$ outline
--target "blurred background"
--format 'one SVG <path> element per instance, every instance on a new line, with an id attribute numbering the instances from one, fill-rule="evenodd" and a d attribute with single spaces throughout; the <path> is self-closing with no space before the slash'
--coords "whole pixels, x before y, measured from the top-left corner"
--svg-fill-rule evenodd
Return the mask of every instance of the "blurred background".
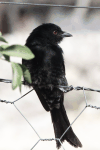
<path id="1" fill-rule="evenodd" d="M 64 55 L 66 67 L 66 75 L 69 85 L 89 87 L 95 89 L 100 89 L 100 9 L 82 9 L 62 7 L 46 7 L 42 6 L 20 5 L 0 4 L 0 30 L 3 34 L 7 41 L 11 44 L 20 44 L 24 45 L 27 38 L 32 30 L 39 25 L 43 23 L 54 23 L 58 25 L 65 31 L 72 33 L 73 37 L 64 39 L 60 44 L 64 51 Z M 15 108 L 13 105 L 2 103 L 0 103 L 0 150 L 30 150 L 38 140 L 39 138 L 25 120 Z M 54 138 L 53 129 L 50 114 L 45 111 L 42 107 L 34 91 L 30 93 L 22 99 L 15 103 L 19 109 L 29 121 L 38 133 L 41 138 Z M 83 145 L 82 150 L 100 150 L 100 144 L 99 140 L 100 130 L 100 110 L 93 109 L 88 107 L 75 122 L 72 126 L 74 131 L 79 138 Z M 71 91 L 65 95 L 65 105 L 67 113 L 69 117 L 70 122 L 72 122 L 82 110 L 85 106 L 85 99 L 82 91 Z M 6 2 L 15 2 L 40 3 L 68 5 L 79 6 L 89 6 L 100 7 L 100 1 L 98 0 L 58 0 L 20 0 L 9 0 Z M 30 90 L 28 87 L 22 87 L 22 91 L 20 94 L 19 89 L 12 91 L 11 84 L 0 83 L 0 99 L 11 101 L 15 100 Z M 8 79 L 12 79 L 12 73 L 11 64 L 0 59 L 0 78 Z M 100 94 L 95 92 L 85 92 L 87 98 L 88 104 L 94 105 L 100 107 Z M 46 149 L 55 150 L 56 148 L 55 141 L 49 142 L 43 141 L 45 142 L 40 141 L 34 149 L 35 150 Z M 66 142 L 63 143 L 65 149 L 74 150 L 75 148 L 71 146 Z M 21 62 L 21 59 L 15 58 L 11 58 L 12 61 L 17 62 Z M 4 2 L 4 0 L 0 0 L 0 2 Z"/>

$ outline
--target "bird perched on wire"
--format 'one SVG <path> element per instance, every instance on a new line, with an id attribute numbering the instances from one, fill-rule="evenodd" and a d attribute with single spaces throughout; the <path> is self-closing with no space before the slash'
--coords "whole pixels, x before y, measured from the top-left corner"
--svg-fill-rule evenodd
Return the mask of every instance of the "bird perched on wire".
<path id="1" fill-rule="evenodd" d="M 26 46 L 30 48 L 33 53 L 35 54 L 35 58 L 31 60 L 22 60 L 22 64 L 23 64 L 29 69 L 31 76 L 32 80 L 32 84 L 31 85 L 26 82 L 27 85 L 33 87 L 39 98 L 42 105 L 46 111 L 50 111 L 51 116 L 53 124 L 55 136 L 55 138 L 60 138 L 61 136 L 61 143 L 65 140 L 69 142 L 72 146 L 77 147 L 82 147 L 81 143 L 73 131 L 71 127 L 69 129 L 63 136 L 64 131 L 70 126 L 70 123 L 65 110 L 64 105 L 64 93 L 65 89 L 64 86 L 68 86 L 67 79 L 66 81 L 65 74 L 65 68 L 64 64 L 63 51 L 59 45 L 58 46 L 59 41 L 60 43 L 64 37 L 71 37 L 72 35 L 63 31 L 60 27 L 56 25 L 51 23 L 46 23 L 48 24 L 43 24 L 34 29 L 30 35 L 29 36 L 26 42 Z M 57 148 L 60 148 L 61 145 L 58 139 L 56 142 Z"/>

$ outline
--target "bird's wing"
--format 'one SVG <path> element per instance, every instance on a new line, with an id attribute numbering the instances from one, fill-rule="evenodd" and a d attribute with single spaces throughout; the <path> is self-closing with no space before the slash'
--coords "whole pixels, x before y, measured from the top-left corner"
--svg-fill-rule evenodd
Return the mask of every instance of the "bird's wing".
<path id="1" fill-rule="evenodd" d="M 63 83 L 59 85 L 58 84 L 58 88 L 64 93 L 68 92 L 67 91 L 67 88 L 68 84 L 66 78 L 64 77 L 61 78 L 63 79 L 59 79 L 62 81 L 59 81 Z"/>
<path id="2" fill-rule="evenodd" d="M 49 111 L 50 110 L 48 106 L 46 101 L 44 99 L 43 95 L 41 93 L 40 89 L 38 87 L 34 86 L 34 88 L 37 94 L 42 105 L 46 111 Z"/>
<path id="3" fill-rule="evenodd" d="M 67 80 L 65 76 L 65 68 L 64 61 L 63 61 L 61 69 L 63 70 L 63 74 L 61 78 L 59 78 L 59 84 L 60 82 L 59 86 L 58 86 L 61 91 L 65 93 L 67 92 L 67 88 L 68 84 Z"/>

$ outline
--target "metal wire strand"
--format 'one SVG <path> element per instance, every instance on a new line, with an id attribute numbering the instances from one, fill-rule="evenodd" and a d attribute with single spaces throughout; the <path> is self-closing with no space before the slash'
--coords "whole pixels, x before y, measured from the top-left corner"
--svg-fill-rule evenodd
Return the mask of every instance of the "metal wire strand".
<path id="1" fill-rule="evenodd" d="M 86 108 L 85 106 L 84 108 L 80 113 L 74 120 L 70 125 L 65 131 L 60 138 L 61 141 L 62 138 L 69 129 L 78 118 L 84 111 Z"/>
<path id="2" fill-rule="evenodd" d="M 89 7 L 85 6 L 78 6 L 70 5 L 66 5 L 52 4 L 45 4 L 41 3 L 43 4 L 34 3 L 30 3 L 16 2 L 0 2 L 0 4 L 4 4 L 15 5 L 26 5 L 35 6 L 39 6 L 43 7 L 41 6 L 50 7 L 62 7 L 75 8 L 79 8 L 84 9 L 82 8 L 89 9 L 100 9 L 100 7 L 96 7 L 88 6 Z"/>
<path id="3" fill-rule="evenodd" d="M 15 104 L 13 104 L 14 106 L 21 115 L 26 121 L 34 131 L 40 139 L 41 139 L 39 135 L 34 128 L 26 118 L 18 108 Z"/>
<path id="4" fill-rule="evenodd" d="M 98 89 L 86 88 L 86 87 L 76 86 L 75 88 L 73 85 L 70 85 L 70 86 L 62 86 L 60 85 L 60 86 L 58 85 L 54 86 L 58 88 L 66 88 L 65 93 L 72 91 L 72 90 L 77 90 L 78 91 L 78 90 L 83 90 L 83 91 L 86 90 L 86 91 L 94 91 L 94 92 L 99 92 L 100 93 L 100 90 L 97 90 Z M 9 79 L 2 79 L 2 78 L 0 78 L 0 82 L 4 82 L 4 83 L 12 83 L 12 80 L 9 80 Z M 50 85 L 41 85 L 41 87 L 50 86 Z M 22 81 L 22 84 L 26 85 L 25 84 L 24 81 Z M 34 90 L 34 89 L 33 89 Z M 84 93 L 85 94 L 85 93 Z M 85 95 L 84 96 L 85 96 Z"/>

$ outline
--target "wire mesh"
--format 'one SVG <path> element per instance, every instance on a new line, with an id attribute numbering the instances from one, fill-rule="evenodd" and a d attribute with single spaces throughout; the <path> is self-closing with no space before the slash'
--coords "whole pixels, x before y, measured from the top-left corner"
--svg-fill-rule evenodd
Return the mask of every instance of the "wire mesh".
<path id="1" fill-rule="evenodd" d="M 30 150 L 34 149 L 35 146 L 41 141 L 51 141 L 55 140 L 54 141 L 58 140 L 61 144 L 62 148 L 65 150 L 65 148 L 61 142 L 62 137 L 64 136 L 69 129 L 79 117 L 88 107 L 98 109 L 96 110 L 100 109 L 100 107 L 96 106 L 95 106 L 88 104 L 86 96 L 85 90 L 87 91 L 91 91 L 100 92 L 100 90 L 93 89 L 84 87 L 79 87 L 81 86 L 73 87 L 72 85 L 70 86 L 66 86 L 66 93 L 71 91 L 74 90 L 82 90 L 83 92 L 85 103 L 85 107 L 83 109 L 73 121 L 70 125 L 65 131 L 59 139 L 55 138 L 49 139 L 42 139 L 38 133 L 35 129 L 23 114 L 16 105 L 15 103 L 31 92 L 35 89 L 30 90 L 30 91 L 23 95 L 19 98 L 13 101 L 9 101 L 0 99 L 0 102 L 8 104 L 13 104 L 16 109 L 25 120 L 34 131 L 38 137 L 39 139 L 33 146 Z M 12 83 L 12 80 L 4 79 L 0 79 L 0 82 L 8 83 Z M 64 86 L 59 86 L 62 87 Z M 58 89 L 58 86 L 57 87 Z"/>

